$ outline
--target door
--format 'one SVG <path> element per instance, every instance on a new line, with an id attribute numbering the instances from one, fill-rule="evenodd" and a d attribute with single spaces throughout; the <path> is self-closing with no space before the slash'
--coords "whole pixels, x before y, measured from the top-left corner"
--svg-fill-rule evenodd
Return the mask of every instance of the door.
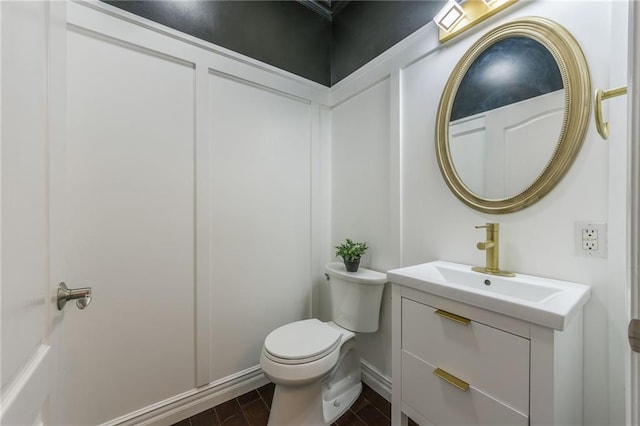
<path id="1" fill-rule="evenodd" d="M 54 167 L 59 171 L 57 176 L 48 174 L 52 165 L 64 159 L 64 134 L 66 125 L 64 103 L 65 2 L 4 2 L 0 3 L 1 105 L 0 126 L 1 130 L 0 167 L 1 196 L 0 201 L 0 268 L 1 286 L 0 377 L 2 386 L 0 397 L 0 425 L 24 425 L 63 424 L 64 413 L 60 409 L 64 392 L 58 392 L 62 379 L 60 364 L 63 360 L 58 340 L 65 316 L 56 307 L 56 291 L 59 282 L 64 279 L 64 267 L 63 210 L 63 168 Z"/>
<path id="2" fill-rule="evenodd" d="M 631 126 L 630 136 L 631 152 L 631 217 L 631 251 L 630 262 L 631 278 L 630 305 L 629 341 L 632 349 L 630 364 L 630 386 L 628 399 L 630 407 L 630 424 L 640 424 L 640 272 L 640 134 L 640 122 L 638 118 L 640 111 L 640 76 L 637 72 L 640 68 L 640 17 L 640 5 L 632 0 L 629 4 L 629 60 L 628 121 Z"/>

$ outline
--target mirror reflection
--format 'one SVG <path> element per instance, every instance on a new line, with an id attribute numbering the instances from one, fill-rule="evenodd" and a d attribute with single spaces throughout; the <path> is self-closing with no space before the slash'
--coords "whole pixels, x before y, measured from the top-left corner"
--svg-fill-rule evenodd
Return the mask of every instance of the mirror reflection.
<path id="1" fill-rule="evenodd" d="M 489 46 L 472 62 L 457 88 L 449 119 L 449 143 L 451 159 L 457 175 L 470 192 L 487 199 L 504 199 L 513 197 L 525 191 L 545 170 L 557 148 L 563 125 L 565 101 L 565 90 L 560 69 L 552 53 L 541 43 L 531 38 L 516 36 L 500 40 Z"/>
<path id="2" fill-rule="evenodd" d="M 454 195 L 471 208 L 490 214 L 513 213 L 536 203 L 558 184 L 574 162 L 581 147 L 586 133 L 590 115 L 591 83 L 586 59 L 576 39 L 561 25 L 542 17 L 525 17 L 495 27 L 472 45 L 457 63 L 444 87 L 436 120 L 436 153 L 439 167 L 445 181 Z"/>

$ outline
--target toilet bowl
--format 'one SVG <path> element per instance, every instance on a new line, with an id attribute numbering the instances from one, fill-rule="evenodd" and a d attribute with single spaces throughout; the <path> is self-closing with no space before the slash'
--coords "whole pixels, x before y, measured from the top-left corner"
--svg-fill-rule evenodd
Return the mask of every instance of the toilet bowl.
<path id="1" fill-rule="evenodd" d="M 266 337 L 260 360 L 262 369 L 267 378 L 276 384 L 269 421 L 269 425 L 319 425 L 330 424 L 342 414 L 357 398 L 361 390 L 360 359 L 355 342 L 355 334 L 349 330 L 343 329 L 332 322 L 324 323 L 316 319 L 312 319 L 291 323 L 276 329 Z"/>
<path id="2" fill-rule="evenodd" d="M 333 321 L 324 322 L 314 319 L 298 321 L 281 326 L 270 333 L 265 339 L 259 362 L 266 377 L 276 385 L 268 425 L 329 425 L 344 413 L 356 400 L 362 390 L 360 360 L 354 332 L 372 332 L 378 329 L 379 313 L 386 274 L 362 268 L 356 273 L 347 272 L 342 263 L 329 263 L 325 269 L 330 281 Z"/>

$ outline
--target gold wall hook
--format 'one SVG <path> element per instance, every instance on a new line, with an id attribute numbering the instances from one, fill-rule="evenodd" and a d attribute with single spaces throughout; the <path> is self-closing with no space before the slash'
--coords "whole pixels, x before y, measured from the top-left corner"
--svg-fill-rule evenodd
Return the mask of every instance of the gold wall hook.
<path id="1" fill-rule="evenodd" d="M 610 98 L 619 96 L 623 95 L 627 93 L 627 86 L 622 86 L 624 87 L 620 87 L 608 90 L 596 89 L 595 94 L 594 110 L 595 114 L 596 126 L 598 132 L 603 139 L 607 140 L 609 137 L 609 123 L 604 121 L 602 114 L 602 101 Z"/>

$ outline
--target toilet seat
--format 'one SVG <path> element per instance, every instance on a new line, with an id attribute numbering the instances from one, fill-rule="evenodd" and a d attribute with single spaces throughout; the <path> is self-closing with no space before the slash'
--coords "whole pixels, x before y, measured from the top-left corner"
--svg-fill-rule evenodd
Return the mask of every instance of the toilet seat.
<path id="1" fill-rule="evenodd" d="M 276 329 L 267 336 L 264 343 L 264 353 L 266 357 L 275 362 L 283 364 L 296 365 L 312 362 L 325 357 L 337 349 L 343 334 L 338 330 L 316 319 L 310 319 L 287 324 Z"/>

